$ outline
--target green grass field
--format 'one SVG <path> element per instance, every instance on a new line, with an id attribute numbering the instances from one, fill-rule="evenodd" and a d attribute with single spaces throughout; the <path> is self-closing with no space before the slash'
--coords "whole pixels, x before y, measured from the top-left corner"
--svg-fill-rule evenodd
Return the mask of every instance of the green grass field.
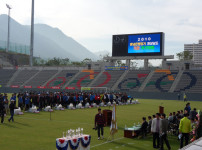
<path id="1" fill-rule="evenodd" d="M 24 113 L 24 115 L 18 116 L 14 116 L 15 122 L 8 122 L 8 115 L 5 119 L 5 123 L 0 125 L 0 150 L 13 150 L 11 149 L 20 150 L 56 150 L 55 142 L 56 138 L 61 137 L 63 132 L 69 129 L 75 129 L 79 127 L 84 127 L 84 134 L 89 134 L 92 136 L 91 141 L 91 149 L 96 150 L 152 150 L 152 137 L 151 135 L 144 139 L 133 139 L 123 138 L 124 133 L 123 130 L 126 124 L 129 127 L 135 123 L 140 122 L 142 117 L 154 114 L 159 111 L 157 107 L 161 105 L 165 107 L 165 112 L 168 116 L 168 113 L 179 110 L 184 109 L 185 103 L 181 101 L 161 100 L 138 100 L 142 104 L 131 105 L 117 106 L 117 113 L 118 133 L 114 137 L 114 141 L 108 142 L 106 141 L 109 136 L 109 127 L 105 127 L 104 131 L 105 139 L 101 140 L 97 140 L 97 133 L 92 129 L 94 125 L 94 117 L 97 112 L 97 108 L 75 110 L 55 111 L 51 113 L 52 120 L 50 120 L 50 112 L 41 112 L 38 114 Z M 169 135 L 169 139 L 172 150 L 177 150 L 179 147 L 179 142 L 177 141 L 177 137 Z M 191 102 L 191 108 L 197 107 L 195 108 L 202 110 L 202 102 Z M 110 107 L 105 107 L 103 109 L 107 109 Z"/>

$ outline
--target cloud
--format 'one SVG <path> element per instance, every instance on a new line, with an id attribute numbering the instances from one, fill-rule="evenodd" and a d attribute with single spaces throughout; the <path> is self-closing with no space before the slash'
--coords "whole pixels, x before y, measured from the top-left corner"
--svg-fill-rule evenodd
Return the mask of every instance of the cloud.
<path id="1" fill-rule="evenodd" d="M 150 32 L 165 32 L 166 38 L 166 54 L 172 54 L 183 50 L 183 43 L 191 43 L 196 42 L 201 39 L 202 31 L 202 14 L 201 12 L 202 0 L 166 0 L 114 0 L 58 0 L 60 1 L 52 0 L 35 0 L 35 23 L 44 23 L 60 29 L 66 34 L 81 42 L 84 46 L 93 51 L 107 50 L 111 51 L 111 38 L 113 34 L 122 34 Z M 4 0 L 0 2 L 0 13 L 7 13 L 7 10 L 4 5 L 8 3 L 12 5 L 11 16 L 22 24 L 30 24 L 31 10 L 31 0 L 19 0 L 15 1 L 11 0 Z"/>

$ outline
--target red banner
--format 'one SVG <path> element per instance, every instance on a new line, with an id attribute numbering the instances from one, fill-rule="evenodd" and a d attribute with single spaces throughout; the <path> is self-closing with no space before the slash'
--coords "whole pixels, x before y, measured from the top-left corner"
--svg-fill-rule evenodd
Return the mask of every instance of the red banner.
<path id="1" fill-rule="evenodd" d="M 37 86 L 37 88 L 41 89 L 45 89 L 47 87 L 43 86 Z"/>
<path id="2" fill-rule="evenodd" d="M 19 88 L 21 86 L 17 85 L 11 85 L 11 88 Z"/>
<path id="3" fill-rule="evenodd" d="M 55 87 L 51 87 L 51 89 L 60 89 L 60 87 L 54 86 Z"/>
<path id="4" fill-rule="evenodd" d="M 32 86 L 24 86 L 24 88 L 32 88 Z"/>
<path id="5" fill-rule="evenodd" d="M 64 89 L 75 90 L 75 87 L 67 87 Z"/>

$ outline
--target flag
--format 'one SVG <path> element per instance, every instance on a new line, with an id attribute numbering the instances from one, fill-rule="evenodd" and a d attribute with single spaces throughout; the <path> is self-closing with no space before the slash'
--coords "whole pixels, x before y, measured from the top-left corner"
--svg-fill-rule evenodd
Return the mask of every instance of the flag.
<path id="1" fill-rule="evenodd" d="M 116 104 L 113 105 L 112 118 L 110 130 L 110 134 L 113 135 L 118 131 L 116 119 Z"/>

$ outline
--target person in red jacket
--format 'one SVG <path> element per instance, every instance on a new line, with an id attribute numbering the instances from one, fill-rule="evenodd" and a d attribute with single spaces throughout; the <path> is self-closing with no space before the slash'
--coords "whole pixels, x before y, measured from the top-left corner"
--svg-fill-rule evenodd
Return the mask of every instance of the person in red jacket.
<path id="1" fill-rule="evenodd" d="M 101 129 L 102 140 L 104 138 L 103 134 L 104 135 L 103 127 L 105 126 L 105 120 L 103 114 L 101 112 L 101 108 L 98 108 L 98 114 L 96 114 L 95 119 L 95 127 L 98 131 L 98 140 L 100 140 L 100 131 Z"/>

